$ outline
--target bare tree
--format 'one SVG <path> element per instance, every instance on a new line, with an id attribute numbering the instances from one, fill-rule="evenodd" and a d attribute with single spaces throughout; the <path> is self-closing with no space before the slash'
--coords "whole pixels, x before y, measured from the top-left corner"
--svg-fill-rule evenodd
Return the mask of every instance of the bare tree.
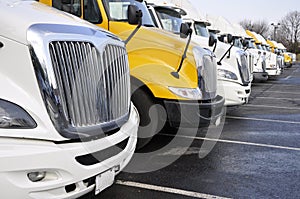
<path id="1" fill-rule="evenodd" d="M 265 37 L 267 37 L 269 33 L 269 24 L 268 22 L 264 20 L 254 21 L 254 22 L 248 19 L 246 19 L 242 21 L 241 20 L 240 24 L 244 29 L 256 32 L 256 33 L 260 34 Z"/>
<path id="2" fill-rule="evenodd" d="M 293 12 L 289 12 L 280 22 L 281 25 L 280 26 L 277 33 L 278 37 L 278 41 L 284 44 L 288 49 L 289 50 L 293 52 L 299 52 L 300 34 L 300 12 L 298 11 L 291 11 Z"/>

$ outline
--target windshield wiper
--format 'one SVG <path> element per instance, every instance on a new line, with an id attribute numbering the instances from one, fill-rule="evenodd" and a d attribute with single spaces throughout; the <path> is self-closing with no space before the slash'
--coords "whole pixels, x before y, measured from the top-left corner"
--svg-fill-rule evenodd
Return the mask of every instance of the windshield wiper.
<path id="1" fill-rule="evenodd" d="M 154 25 L 150 24 L 143 24 L 143 26 L 148 27 L 156 27 Z"/>

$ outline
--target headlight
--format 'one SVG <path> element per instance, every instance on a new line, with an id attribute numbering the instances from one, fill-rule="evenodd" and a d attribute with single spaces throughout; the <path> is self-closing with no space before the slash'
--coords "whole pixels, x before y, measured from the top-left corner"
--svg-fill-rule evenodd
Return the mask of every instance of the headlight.
<path id="1" fill-rule="evenodd" d="M 234 80 L 238 80 L 237 75 L 234 73 L 230 71 L 222 69 L 218 69 L 218 76 L 221 77 L 228 79 Z"/>
<path id="2" fill-rule="evenodd" d="M 202 94 L 199 88 L 191 89 L 193 88 L 183 88 L 169 87 L 169 90 L 178 96 L 180 96 L 180 97 L 189 99 L 194 100 L 201 100 L 202 98 Z"/>
<path id="3" fill-rule="evenodd" d="M 29 114 L 23 109 L 17 105 L 7 101 L 3 100 L 0 99 L 0 128 L 5 128 L 10 129 L 8 128 L 17 129 L 17 128 L 30 129 L 34 128 L 37 126 L 35 122 Z"/>

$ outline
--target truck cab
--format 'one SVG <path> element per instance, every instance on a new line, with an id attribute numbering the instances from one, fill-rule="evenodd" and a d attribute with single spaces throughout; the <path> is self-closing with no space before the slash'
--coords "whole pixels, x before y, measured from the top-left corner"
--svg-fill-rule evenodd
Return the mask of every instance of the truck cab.
<path id="1" fill-rule="evenodd" d="M 216 42 L 215 38 L 210 36 L 206 26 L 211 24 L 209 22 L 201 19 L 194 14 L 193 13 L 193 17 L 198 19 L 193 19 L 189 16 L 192 16 L 189 9 L 187 13 L 183 8 L 181 8 L 172 4 L 149 4 L 148 8 L 155 23 L 157 27 L 178 34 L 179 30 L 179 24 L 184 23 L 188 23 L 193 31 L 192 40 L 200 46 L 209 50 L 213 51 L 214 46 L 209 44 L 212 40 Z M 235 73 L 240 74 L 232 66 L 227 64 L 225 61 L 221 63 L 217 64 L 218 74 L 218 91 L 219 95 L 224 96 L 225 100 L 225 105 L 228 106 L 240 105 L 244 103 L 248 100 L 248 93 L 243 93 L 239 92 L 240 83 L 229 83 L 228 78 L 237 78 L 234 80 L 238 80 L 238 76 L 235 75 Z M 220 59 L 222 55 L 213 53 L 216 55 L 216 60 Z"/>
<path id="2" fill-rule="evenodd" d="M 270 52 L 271 52 L 276 55 L 276 65 L 278 69 L 279 67 L 281 71 L 284 67 L 284 57 L 282 53 L 281 54 L 281 50 L 278 49 L 278 43 L 275 41 L 270 40 L 266 40 L 267 44 L 269 44 L 270 48 Z"/>
<path id="3" fill-rule="evenodd" d="M 93 191 L 97 194 L 112 184 L 116 175 L 127 165 L 133 155 L 136 145 L 139 120 L 138 112 L 130 100 L 130 78 L 127 52 L 123 41 L 115 35 L 101 28 L 88 24 L 82 20 L 34 1 L 5 0 L 0 2 L 0 58 L 1 62 L 0 73 L 0 140 L 1 150 L 0 157 L 1 161 L 0 170 L 0 192 L 2 198 L 42 199 L 49 198 L 77 198 L 89 192 Z"/>
<path id="4" fill-rule="evenodd" d="M 281 75 L 281 65 L 278 61 L 278 56 L 274 53 L 271 52 L 270 47 L 266 40 L 260 35 L 252 31 L 246 30 L 246 33 L 254 39 L 255 41 L 256 48 L 261 52 L 264 57 L 265 55 L 266 65 L 266 72 L 267 72 L 269 77 Z"/>
<path id="5" fill-rule="evenodd" d="M 214 36 L 218 41 L 216 48 L 215 53 L 219 59 L 219 63 L 225 63 L 230 66 L 234 74 L 226 72 L 226 77 L 237 77 L 233 79 L 226 78 L 228 86 L 234 88 L 234 92 L 231 96 L 236 96 L 244 102 L 242 103 L 247 103 L 251 92 L 251 82 L 253 78 L 251 72 L 251 68 L 249 65 L 249 61 L 248 54 L 241 47 L 241 43 L 238 37 L 233 37 L 231 33 L 234 32 L 230 25 L 223 25 L 229 23 L 221 17 L 215 17 L 209 15 L 207 19 L 209 20 L 212 25 L 207 27 L 209 31 L 210 35 Z M 223 70 L 228 70 L 227 68 Z"/>
<path id="6" fill-rule="evenodd" d="M 138 147 L 141 148 L 150 141 L 152 136 L 159 132 L 163 126 L 168 125 L 175 128 L 184 127 L 193 128 L 206 127 L 212 124 L 218 124 L 223 114 L 224 99 L 217 94 L 217 72 L 212 53 L 192 43 L 189 46 L 186 39 L 181 38 L 177 35 L 159 29 L 155 27 L 146 6 L 145 2 L 133 0 L 81 0 L 75 5 L 68 5 L 68 9 L 63 10 L 72 13 L 71 11 L 78 8 L 80 17 L 112 32 L 128 42 L 126 46 L 128 51 L 132 89 L 131 90 L 133 103 L 137 108 L 140 114 L 139 143 Z M 138 13 L 143 12 L 140 30 L 136 30 L 136 25 L 131 25 L 128 16 L 129 7 L 135 7 Z M 59 0 L 39 0 L 42 2 L 62 10 L 64 6 L 56 6 L 53 2 L 66 2 Z M 132 38 L 132 32 L 136 33 Z"/>
<path id="7" fill-rule="evenodd" d="M 290 55 L 287 51 L 286 47 L 281 43 L 278 43 L 278 49 L 279 49 L 281 50 L 284 57 L 284 65 L 287 67 L 291 67 L 293 65 L 293 61 L 291 56 Z"/>
<path id="8" fill-rule="evenodd" d="M 239 46 L 245 49 L 245 50 L 248 54 L 249 65 L 253 73 L 253 81 L 258 82 L 263 82 L 267 80 L 268 78 L 268 74 L 266 71 L 266 58 L 265 54 L 260 51 L 260 50 L 256 48 L 255 41 L 252 37 L 247 34 L 246 35 L 246 30 L 241 27 L 241 25 L 237 24 L 232 24 L 232 26 L 234 30 L 234 35 L 240 38 Z"/>

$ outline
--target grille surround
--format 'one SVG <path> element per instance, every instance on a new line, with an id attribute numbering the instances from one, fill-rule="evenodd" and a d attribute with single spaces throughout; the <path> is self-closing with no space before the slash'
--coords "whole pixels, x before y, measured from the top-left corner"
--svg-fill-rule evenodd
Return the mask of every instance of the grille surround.
<path id="1" fill-rule="evenodd" d="M 248 63 L 247 57 L 245 53 L 238 52 L 237 55 L 238 56 L 237 59 L 238 66 L 242 82 L 244 85 L 248 85 L 250 82 L 250 75 Z"/>
<path id="2" fill-rule="evenodd" d="M 211 100 L 216 98 L 217 96 L 217 69 L 216 58 L 213 52 L 207 49 L 196 46 L 193 49 L 194 58 L 196 63 L 198 76 L 198 86 L 201 91 L 202 96 L 202 100 Z"/>
<path id="3" fill-rule="evenodd" d="M 213 99 L 216 97 L 217 85 L 217 74 L 216 63 L 215 58 L 211 55 L 204 55 L 203 58 L 203 65 L 201 73 L 201 78 L 200 85 L 199 85 L 202 92 L 203 98 L 205 100 Z"/>
<path id="4" fill-rule="evenodd" d="M 30 45 L 30 52 L 37 79 L 44 102 L 50 118 L 57 131 L 64 137 L 71 139 L 82 139 L 102 137 L 119 128 L 128 121 L 130 110 L 130 79 L 127 52 L 124 43 L 114 36 L 107 33 L 84 27 L 77 27 L 66 25 L 60 25 L 38 24 L 31 27 L 28 32 L 28 38 Z M 78 49 L 74 50 L 77 44 Z"/>

